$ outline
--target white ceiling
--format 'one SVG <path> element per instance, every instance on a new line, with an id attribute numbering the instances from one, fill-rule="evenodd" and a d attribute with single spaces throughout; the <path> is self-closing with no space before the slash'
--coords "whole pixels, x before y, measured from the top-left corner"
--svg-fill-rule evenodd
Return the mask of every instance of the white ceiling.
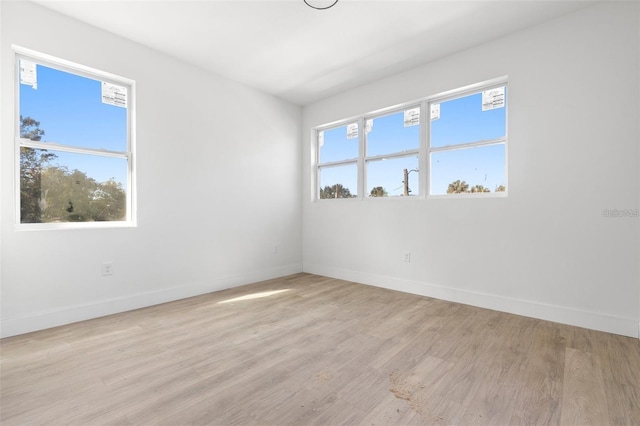
<path id="1" fill-rule="evenodd" d="M 515 0 L 491 1 L 458 1 L 340 0 L 328 10 L 313 10 L 302 0 L 239 0 L 231 1 L 209 0 L 190 1 L 130 0 L 75 0 L 71 1 L 35 0 L 41 5 L 221 75 L 301 105 L 305 105 L 339 92 L 413 67 L 590 5 L 589 1 Z M 327 0 L 308 0 L 312 5 Z"/>

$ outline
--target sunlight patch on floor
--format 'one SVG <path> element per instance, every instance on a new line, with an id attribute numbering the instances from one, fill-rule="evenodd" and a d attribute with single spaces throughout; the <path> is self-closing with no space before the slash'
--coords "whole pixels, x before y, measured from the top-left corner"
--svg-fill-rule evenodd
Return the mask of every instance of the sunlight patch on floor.
<path id="1" fill-rule="evenodd" d="M 267 297 L 285 292 L 291 289 L 280 289 L 282 290 L 277 290 L 255 293 L 254 293 L 225 300 L 218 302 L 218 304 L 222 304 L 227 303 L 248 300 L 262 298 Z"/>

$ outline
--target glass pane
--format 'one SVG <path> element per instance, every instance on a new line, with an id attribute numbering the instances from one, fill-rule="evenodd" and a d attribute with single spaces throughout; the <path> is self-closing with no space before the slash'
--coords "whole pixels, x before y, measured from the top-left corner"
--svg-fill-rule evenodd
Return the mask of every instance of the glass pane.
<path id="1" fill-rule="evenodd" d="M 102 103 L 102 82 L 37 64 L 36 68 L 37 72 L 37 89 L 27 84 L 20 84 L 20 116 L 24 119 L 21 123 L 21 137 L 66 145 L 123 152 L 127 150 L 127 108 Z M 28 125 L 27 119 L 35 120 L 39 125 Z M 44 133 L 36 134 L 35 128 L 41 129 Z"/>
<path id="2" fill-rule="evenodd" d="M 370 197 L 415 195 L 419 194 L 418 156 L 407 157 L 377 160 L 367 162 L 367 195 Z M 407 183 L 405 186 L 405 172 L 408 177 Z"/>
<path id="3" fill-rule="evenodd" d="M 20 159 L 20 199 L 21 223 L 89 222 L 98 221 L 126 221 L 126 196 L 127 160 L 123 159 L 27 148 L 22 147 Z"/>
<path id="4" fill-rule="evenodd" d="M 340 198 L 352 198 L 357 196 L 357 164 L 350 164 L 341 166 L 320 168 L 319 181 L 319 196 L 321 199 Z"/>
<path id="5" fill-rule="evenodd" d="M 431 122 L 430 147 L 438 147 L 478 141 L 495 139 L 506 135 L 506 107 L 500 107 L 484 111 L 482 109 L 482 92 L 471 95 L 439 103 L 440 110 L 438 119 L 432 116 Z M 505 106 L 506 104 L 506 87 L 505 89 Z"/>
<path id="6" fill-rule="evenodd" d="M 449 151 L 433 152 L 431 156 L 431 170 L 430 193 L 434 195 L 442 194 L 467 192 L 472 193 L 506 191 L 505 170 L 505 144 L 498 144 L 486 146 Z"/>
<path id="7" fill-rule="evenodd" d="M 324 163 L 358 158 L 359 152 L 359 145 L 357 129 L 357 123 L 353 123 L 348 125 L 322 131 L 318 133 L 319 159 L 319 163 Z"/>
<path id="8" fill-rule="evenodd" d="M 412 115 L 407 116 L 407 122 L 405 122 L 405 110 L 389 115 L 366 120 L 366 147 L 367 156 L 374 156 L 418 149 L 420 140 L 420 128 L 419 121 L 409 121 Z M 419 108 L 412 108 L 409 112 L 417 113 L 419 118 Z"/>

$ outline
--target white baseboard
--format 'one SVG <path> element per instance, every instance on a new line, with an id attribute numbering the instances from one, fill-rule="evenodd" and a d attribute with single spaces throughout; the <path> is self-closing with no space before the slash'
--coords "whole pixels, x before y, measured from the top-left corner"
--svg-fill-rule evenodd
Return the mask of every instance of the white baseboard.
<path id="1" fill-rule="evenodd" d="M 308 263 L 303 263 L 303 272 L 336 278 L 363 284 L 450 301 L 514 314 L 616 334 L 631 337 L 640 338 L 640 325 L 637 318 L 628 318 L 558 306 L 484 293 L 458 289 L 421 282 L 402 279 L 363 272 L 343 269 Z"/>
<path id="2" fill-rule="evenodd" d="M 632 337 L 640 338 L 640 323 L 637 319 L 621 317 L 557 306 L 483 293 L 457 289 L 414 281 L 308 263 L 304 263 L 257 271 L 184 285 L 152 292 L 143 293 L 86 304 L 67 307 L 61 309 L 38 313 L 18 318 L 5 319 L 0 326 L 0 338 L 8 337 L 155 305 L 261 281 L 304 272 L 440 299 L 535 318 Z"/>
<path id="3" fill-rule="evenodd" d="M 151 306 L 230 288 L 289 275 L 302 272 L 302 265 L 297 263 L 279 267 L 256 271 L 183 285 L 151 292 L 142 293 L 85 304 L 67 307 L 60 309 L 37 313 L 17 318 L 4 319 L 0 327 L 0 337 L 7 337 L 45 329 L 132 310 Z"/>

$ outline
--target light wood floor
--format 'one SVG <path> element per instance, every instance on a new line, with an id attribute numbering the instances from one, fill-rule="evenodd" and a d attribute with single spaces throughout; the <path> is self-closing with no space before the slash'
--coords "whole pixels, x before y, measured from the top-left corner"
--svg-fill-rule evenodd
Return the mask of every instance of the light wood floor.
<path id="1" fill-rule="evenodd" d="M 1 340 L 1 425 L 117 425 L 256 425 L 496 424 L 640 425 L 640 340 L 471 307 L 307 274 L 300 274 L 149 308 Z M 234 301 L 229 299 L 278 290 L 287 290 L 264 297 Z"/>

